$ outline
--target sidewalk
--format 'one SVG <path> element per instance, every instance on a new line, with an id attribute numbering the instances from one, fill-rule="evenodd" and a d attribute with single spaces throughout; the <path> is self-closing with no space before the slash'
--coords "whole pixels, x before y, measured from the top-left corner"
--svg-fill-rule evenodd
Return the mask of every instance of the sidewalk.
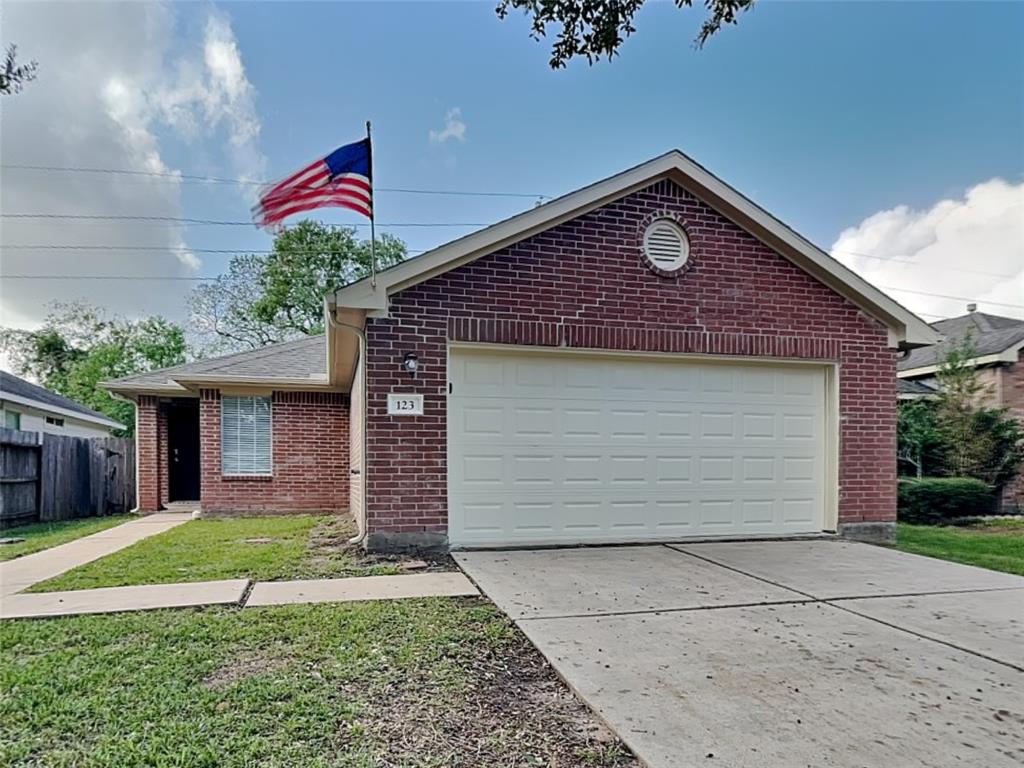
<path id="1" fill-rule="evenodd" d="M 57 576 L 67 571 L 125 548 L 142 540 L 171 529 L 191 519 L 190 513 L 156 513 L 43 551 L 0 563 L 0 599 L 20 592 L 34 584 Z"/>
<path id="2" fill-rule="evenodd" d="M 432 597 L 474 596 L 480 593 L 462 572 L 451 572 L 256 583 L 243 579 L 116 587 L 44 593 L 21 593 L 30 586 L 127 547 L 149 537 L 171 529 L 191 519 L 191 513 L 157 513 L 50 549 L 0 564 L 0 619 L 33 618 L 216 605 L 232 605 L 240 607 Z"/>
<path id="3" fill-rule="evenodd" d="M 435 597 L 476 596 L 480 592 L 461 571 L 390 576 L 377 576 L 256 583 L 249 592 L 250 581 L 245 579 L 104 588 L 45 593 L 17 594 L 0 597 L 0 619 L 34 618 L 219 605 L 245 607 Z"/>

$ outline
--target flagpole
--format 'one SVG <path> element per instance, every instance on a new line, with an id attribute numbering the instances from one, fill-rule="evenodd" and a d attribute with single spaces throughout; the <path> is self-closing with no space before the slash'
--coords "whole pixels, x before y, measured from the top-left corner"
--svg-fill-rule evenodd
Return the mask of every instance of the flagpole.
<path id="1" fill-rule="evenodd" d="M 373 199 L 373 159 L 371 129 L 371 122 L 367 119 L 366 124 L 367 139 L 369 151 L 369 171 L 371 191 L 370 223 L 371 231 L 371 241 L 370 245 L 371 253 L 371 288 L 376 289 L 376 276 L 377 268 L 375 252 L 375 202 Z"/>

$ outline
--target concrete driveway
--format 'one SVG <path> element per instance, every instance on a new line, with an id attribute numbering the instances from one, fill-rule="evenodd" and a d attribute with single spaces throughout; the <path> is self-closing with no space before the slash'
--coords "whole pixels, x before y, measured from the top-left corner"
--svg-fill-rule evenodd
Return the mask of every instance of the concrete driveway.
<path id="1" fill-rule="evenodd" d="M 779 766 L 895 766 L 1020 766 L 1024 760 L 1024 578 L 850 542 L 813 540 L 461 553 L 454 555 L 465 571 L 520 627 L 577 692 L 649 766 Z"/>

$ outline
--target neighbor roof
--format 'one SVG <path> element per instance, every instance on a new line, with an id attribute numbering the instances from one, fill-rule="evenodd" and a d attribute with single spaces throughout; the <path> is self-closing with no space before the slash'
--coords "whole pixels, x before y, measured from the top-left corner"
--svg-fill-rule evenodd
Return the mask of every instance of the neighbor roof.
<path id="1" fill-rule="evenodd" d="M 841 294 L 889 328 L 892 343 L 909 347 L 932 344 L 939 340 L 938 334 L 923 320 L 810 242 L 678 150 L 672 151 L 621 173 L 556 199 L 401 263 L 378 274 L 343 287 L 327 298 L 329 307 L 363 311 L 371 315 L 386 315 L 388 296 L 588 212 L 663 179 L 674 181 L 739 225 L 816 278 Z"/>
<path id="2" fill-rule="evenodd" d="M 919 381 L 904 379 L 897 379 L 897 393 L 900 398 L 912 398 L 932 396 L 938 393 L 936 389 Z"/>
<path id="3" fill-rule="evenodd" d="M 246 351 L 193 362 L 105 382 L 101 385 L 109 390 L 122 394 L 180 394 L 195 390 L 204 385 L 225 384 L 243 385 L 298 386 L 309 389 L 328 387 L 326 342 L 323 333 Z"/>
<path id="4" fill-rule="evenodd" d="M 110 428 L 121 429 L 125 426 L 103 414 L 66 397 L 59 395 L 5 371 L 0 371 L 0 399 L 78 419 Z"/>
<path id="5" fill-rule="evenodd" d="M 965 315 L 935 322 L 931 325 L 946 339 L 941 343 L 933 346 L 913 350 L 897 364 L 897 371 L 904 376 L 910 372 L 924 374 L 939 366 L 951 346 L 963 340 L 966 335 L 970 334 L 975 351 L 975 359 L 979 365 L 990 362 L 1014 362 L 1021 347 L 1024 343 L 1024 320 L 987 314 L 979 312 L 971 312 Z"/>

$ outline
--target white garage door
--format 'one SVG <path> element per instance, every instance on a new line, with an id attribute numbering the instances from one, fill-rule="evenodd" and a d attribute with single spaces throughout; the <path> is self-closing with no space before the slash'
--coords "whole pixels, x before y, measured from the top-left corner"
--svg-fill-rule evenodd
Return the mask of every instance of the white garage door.
<path id="1" fill-rule="evenodd" d="M 501 352 L 451 349 L 448 430 L 449 538 L 454 547 L 673 539 L 691 536 L 819 532 L 823 527 L 825 475 L 825 375 L 822 367 L 669 361 L 646 357 L 606 357 L 575 354 Z"/>

